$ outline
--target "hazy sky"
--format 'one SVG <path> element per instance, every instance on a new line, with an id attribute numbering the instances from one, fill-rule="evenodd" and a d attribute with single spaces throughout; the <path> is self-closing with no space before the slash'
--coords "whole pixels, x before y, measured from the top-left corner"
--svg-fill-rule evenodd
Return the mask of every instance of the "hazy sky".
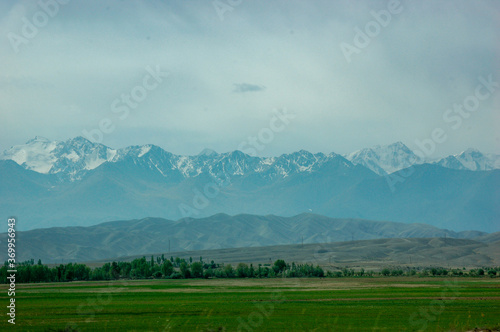
<path id="1" fill-rule="evenodd" d="M 258 137 L 262 155 L 275 155 L 300 150 L 345 153 L 365 147 L 402 141 L 411 148 L 416 148 L 415 140 L 430 139 L 435 128 L 441 128 L 447 138 L 437 145 L 435 156 L 457 153 L 469 147 L 475 147 L 485 152 L 500 153 L 500 88 L 493 83 L 483 87 L 479 77 L 500 83 L 500 1 L 401 1 L 399 5 L 393 1 L 268 1 L 232 0 L 208 1 L 70 1 L 55 8 L 53 0 L 41 0 L 53 4 L 43 10 L 38 1 L 0 1 L 0 151 L 38 135 L 57 140 L 66 140 L 103 126 L 102 143 L 114 147 L 152 143 L 176 154 L 196 154 L 206 147 L 222 152 L 235 150 L 252 135 Z M 275 112 L 283 109 L 296 116 L 285 123 L 273 119 Z M 453 111 L 453 104 L 461 105 L 465 100 L 472 111 Z M 156 80 L 148 75 L 158 69 L 163 73 Z M 478 88 L 481 99 L 474 97 Z"/>

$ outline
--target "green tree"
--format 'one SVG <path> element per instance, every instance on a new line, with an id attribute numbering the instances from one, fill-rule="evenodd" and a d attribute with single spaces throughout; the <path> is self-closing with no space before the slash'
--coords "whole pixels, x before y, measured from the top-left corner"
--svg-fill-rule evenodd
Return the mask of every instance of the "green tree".
<path id="1" fill-rule="evenodd" d="M 278 273 L 283 272 L 286 268 L 286 264 L 284 260 L 280 259 L 279 259 L 275 261 L 273 269 L 274 269 L 276 273 Z"/>
<path id="2" fill-rule="evenodd" d="M 41 282 L 45 281 L 45 275 L 44 266 L 39 264 L 38 264 L 31 267 L 29 266 L 25 266 L 25 268 L 31 270 L 31 271 L 28 282 Z"/>
<path id="3" fill-rule="evenodd" d="M 150 263 L 147 262 L 145 257 L 143 257 L 139 259 L 134 259 L 131 263 L 132 270 L 131 271 L 131 277 L 143 278 L 147 278 L 151 277 L 152 274 L 151 267 Z"/>
<path id="4" fill-rule="evenodd" d="M 227 278 L 233 278 L 235 275 L 234 270 L 231 264 L 229 264 L 224 267 L 224 273 Z"/>
<path id="5" fill-rule="evenodd" d="M 245 278 L 249 276 L 249 268 L 247 264 L 243 263 L 239 263 L 236 268 L 236 276 L 239 278 Z"/>
<path id="6" fill-rule="evenodd" d="M 118 262 L 120 273 L 121 276 L 126 278 L 130 278 L 131 267 L 131 263 L 129 262 Z"/>
<path id="7" fill-rule="evenodd" d="M 207 279 L 213 277 L 215 275 L 214 272 L 210 266 L 209 268 L 204 271 L 204 273 L 203 277 Z"/>
<path id="8" fill-rule="evenodd" d="M 313 275 L 317 277 L 322 277 L 320 278 L 324 277 L 324 271 L 318 264 L 314 270 Z"/>
<path id="9" fill-rule="evenodd" d="M 203 266 L 201 262 L 196 262 L 191 264 L 191 273 L 194 278 L 199 278 L 203 277 Z"/>
<path id="10" fill-rule="evenodd" d="M 189 278 L 190 278 L 190 272 L 187 264 L 184 260 L 180 265 L 180 272 L 182 277 L 186 279 Z"/>
<path id="11" fill-rule="evenodd" d="M 251 265 L 250 263 L 249 276 L 250 278 L 254 278 L 255 276 L 255 270 L 252 263 Z"/>
<path id="12" fill-rule="evenodd" d="M 119 267 L 117 262 L 113 261 L 111 265 L 110 274 L 113 279 L 119 279 L 120 273 L 120 267 Z"/>
<path id="13" fill-rule="evenodd" d="M 161 270 L 161 271 L 165 277 L 168 277 L 173 273 L 174 269 L 172 264 L 171 261 L 167 260 L 165 260 L 162 265 Z"/>
<path id="14" fill-rule="evenodd" d="M 84 264 L 75 264 L 74 267 L 74 279 L 79 280 L 89 280 L 91 272 L 89 267 L 88 267 Z"/>

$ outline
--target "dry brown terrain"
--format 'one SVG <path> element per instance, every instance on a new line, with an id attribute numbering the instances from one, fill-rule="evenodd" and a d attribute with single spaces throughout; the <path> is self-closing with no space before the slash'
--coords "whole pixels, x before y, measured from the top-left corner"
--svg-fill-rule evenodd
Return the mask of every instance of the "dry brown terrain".
<path id="1" fill-rule="evenodd" d="M 188 259 L 192 257 L 195 262 L 201 256 L 205 262 L 211 261 L 234 264 L 241 262 L 259 264 L 269 264 L 280 258 L 290 262 L 313 263 L 331 269 L 335 269 L 347 267 L 352 268 L 378 269 L 389 266 L 438 266 L 456 268 L 467 267 L 500 266 L 500 242 L 485 243 L 472 240 L 443 238 L 410 238 L 408 239 L 383 239 L 313 244 L 239 248 L 163 253 L 153 253 L 154 257 L 163 254 L 168 258 L 172 256 Z M 131 260 L 140 256 L 129 256 L 88 263 L 92 266 L 98 266 L 105 262 L 112 260 Z M 147 254 L 148 258 L 152 254 Z"/>

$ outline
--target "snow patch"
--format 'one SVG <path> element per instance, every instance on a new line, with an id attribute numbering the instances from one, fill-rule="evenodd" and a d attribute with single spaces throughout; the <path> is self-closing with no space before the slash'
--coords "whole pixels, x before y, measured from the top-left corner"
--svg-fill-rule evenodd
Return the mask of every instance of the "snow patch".
<path id="1" fill-rule="evenodd" d="M 117 155 L 117 151 L 118 150 L 108 149 L 106 154 L 107 160 L 108 161 L 112 161 L 115 157 Z"/>
<path id="2" fill-rule="evenodd" d="M 57 142 L 52 142 L 38 136 L 26 143 L 28 144 L 14 146 L 3 153 L 0 159 L 8 159 L 12 160 L 28 169 L 41 173 L 48 173 L 58 158 L 53 153 L 57 146 Z"/>
<path id="3" fill-rule="evenodd" d="M 139 158 L 143 156 L 148 152 L 151 150 L 151 145 L 144 145 L 146 146 L 142 146 L 140 151 L 138 155 Z"/>
<path id="4" fill-rule="evenodd" d="M 72 161 L 73 162 L 77 162 L 80 158 L 80 156 L 73 150 L 68 154 L 66 154 L 61 157 L 64 157 Z"/>
<path id="5" fill-rule="evenodd" d="M 84 169 L 89 170 L 90 170 L 94 169 L 98 167 L 102 164 L 107 161 L 107 160 L 100 158 L 93 158 L 95 159 L 86 160 L 85 166 Z"/>

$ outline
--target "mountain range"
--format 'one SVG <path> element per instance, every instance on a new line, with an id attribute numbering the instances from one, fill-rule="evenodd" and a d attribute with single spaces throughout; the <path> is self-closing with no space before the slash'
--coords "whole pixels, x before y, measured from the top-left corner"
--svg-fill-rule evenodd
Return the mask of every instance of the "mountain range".
<path id="1" fill-rule="evenodd" d="M 431 163 L 439 165 L 446 168 L 461 170 L 482 171 L 487 170 L 500 169 L 500 155 L 494 154 L 484 154 L 476 149 L 470 148 L 458 154 L 449 156 L 435 160 L 423 160 L 401 142 L 399 142 L 385 146 L 378 145 L 371 148 L 366 148 L 344 155 L 344 157 L 353 163 L 363 165 L 379 175 L 386 175 L 409 167 L 415 164 Z"/>
<path id="2" fill-rule="evenodd" d="M 26 169 L 45 174 L 58 174 L 61 180 L 67 180 L 71 181 L 80 180 L 87 172 L 96 168 L 106 162 L 115 163 L 127 159 L 144 160 L 154 156 L 153 160 L 149 159 L 149 166 L 161 173 L 175 171 L 184 177 L 195 177 L 202 173 L 211 173 L 215 175 L 212 171 L 213 165 L 218 163 L 231 153 L 219 154 L 211 149 L 206 149 L 196 156 L 183 156 L 171 154 L 154 145 L 132 146 L 120 149 L 113 149 L 98 143 L 93 143 L 82 137 L 78 137 L 65 141 L 51 141 L 45 138 L 37 136 L 24 144 L 14 146 L 0 154 L 0 160 L 12 160 Z M 358 164 L 366 167 L 379 175 L 386 175 L 409 167 L 418 163 L 424 163 L 408 147 L 401 142 L 397 142 L 386 146 L 376 146 L 359 150 L 342 156 L 354 164 Z M 268 171 L 276 175 L 287 176 L 290 172 L 309 172 L 313 171 L 327 160 L 338 155 L 334 153 L 328 154 L 319 153 L 315 154 L 302 150 L 297 153 L 283 155 L 279 157 L 254 157 L 255 162 L 248 164 L 249 168 L 243 169 L 235 169 L 231 175 L 242 175 L 248 171 L 264 173 Z M 469 149 L 456 155 L 451 155 L 429 163 L 434 163 L 447 168 L 471 171 L 500 169 L 500 155 L 482 153 L 476 149 Z M 220 170 L 225 170 L 223 165 L 218 165 Z M 235 166 L 230 164 L 225 166 Z"/>
<path id="3" fill-rule="evenodd" d="M 158 218 L 147 218 L 136 220 L 123 220 L 104 223 L 88 227 L 58 227 L 17 232 L 16 240 L 22 244 L 15 253 L 18 261 L 41 258 L 45 263 L 98 260 L 135 255 L 227 248 L 244 248 L 292 244 L 332 243 L 342 241 L 354 241 L 386 238 L 427 238 L 438 237 L 450 239 L 465 239 L 487 243 L 500 242 L 500 233 L 487 234 L 483 232 L 473 231 L 456 232 L 424 224 L 411 224 L 353 219 L 338 219 L 306 213 L 291 217 L 281 217 L 272 215 L 262 216 L 242 214 L 234 216 L 219 214 L 204 218 L 184 218 L 177 221 Z M 0 241 L 6 244 L 7 232 L 0 235 Z M 7 260 L 7 250 L 0 254 L 0 259 Z"/>
<path id="4" fill-rule="evenodd" d="M 498 155 L 487 155 L 471 149 L 457 155 L 422 164 L 411 164 L 416 160 L 413 152 L 400 142 L 361 150 L 347 155 L 314 153 L 303 150 L 275 157 L 257 157 L 247 155 L 240 151 L 222 153 L 206 150 L 196 156 L 181 156 L 170 153 L 155 145 L 133 146 L 120 149 L 113 149 L 80 137 L 61 142 L 36 137 L 25 144 L 12 147 L 0 155 L 0 209 L 21 219 L 18 225 L 20 230 L 57 226 L 87 226 L 106 221 L 135 218 L 158 217 L 173 219 L 209 216 L 221 212 L 231 214 L 247 213 L 251 214 L 291 216 L 306 212 L 312 212 L 332 217 L 426 223 L 434 226 L 456 230 L 476 229 L 488 232 L 498 231 L 500 215 L 498 186 L 500 173 Z"/>

